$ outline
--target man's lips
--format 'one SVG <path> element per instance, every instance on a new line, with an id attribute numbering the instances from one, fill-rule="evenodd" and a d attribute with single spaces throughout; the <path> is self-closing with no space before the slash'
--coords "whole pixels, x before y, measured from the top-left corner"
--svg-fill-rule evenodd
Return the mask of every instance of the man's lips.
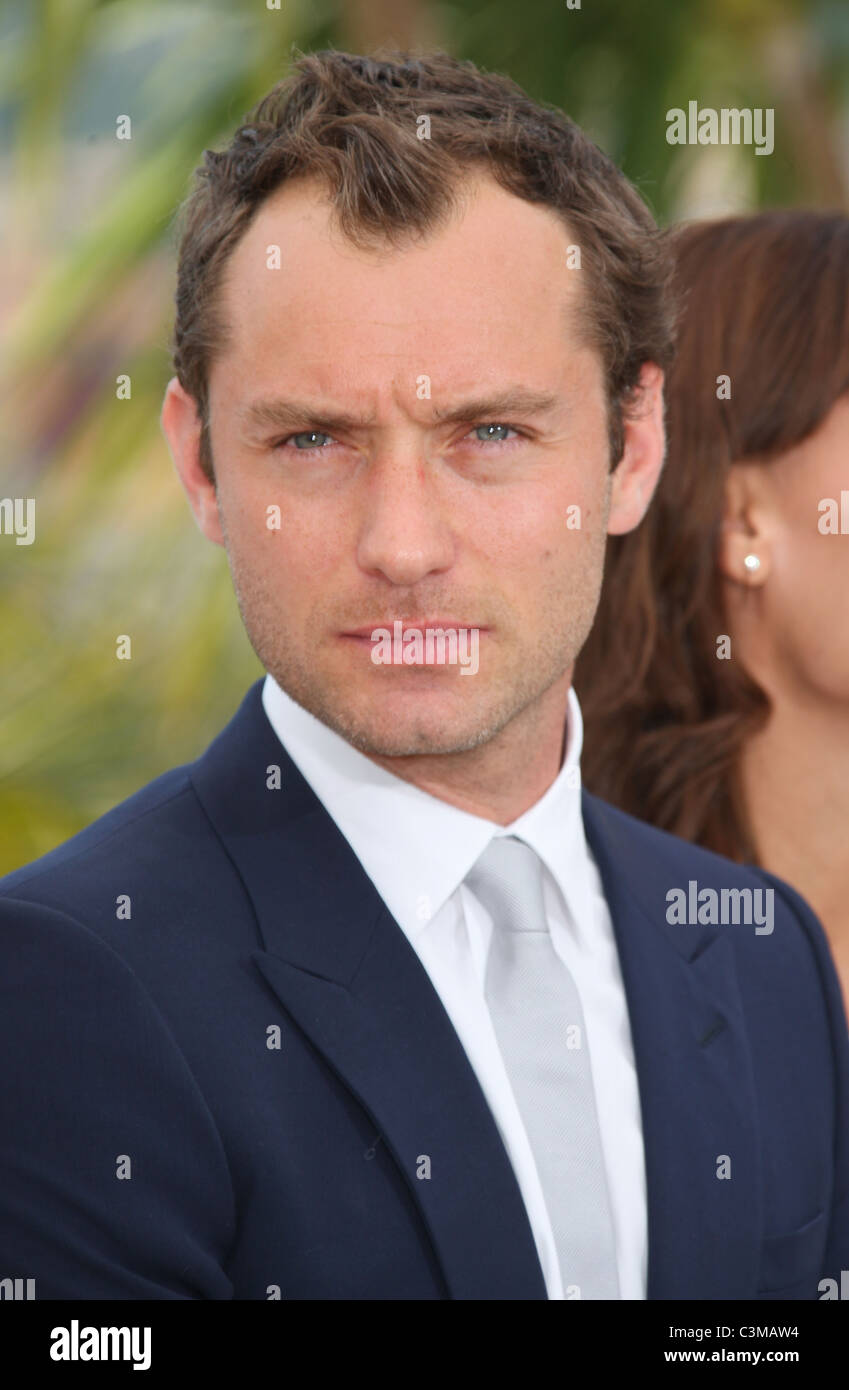
<path id="1" fill-rule="evenodd" d="M 413 631 L 424 633 L 437 629 L 461 631 L 460 630 L 484 632 L 488 631 L 487 627 L 450 618 L 437 618 L 409 621 L 391 618 L 383 620 L 379 620 L 373 624 L 355 629 L 342 631 L 339 636 L 372 640 L 374 633 L 380 630 L 394 633 L 394 623 L 401 622 L 402 635 Z"/>

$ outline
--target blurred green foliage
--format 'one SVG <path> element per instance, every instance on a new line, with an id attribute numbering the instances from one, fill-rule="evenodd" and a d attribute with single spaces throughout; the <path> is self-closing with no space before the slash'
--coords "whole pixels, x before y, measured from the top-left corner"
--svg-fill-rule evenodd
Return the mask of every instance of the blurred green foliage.
<path id="1" fill-rule="evenodd" d="M 170 0 L 38 0 L 0 10 L 0 192 L 3 232 L 0 302 L 4 322 L 0 497 L 37 498 L 36 540 L 28 547 L 0 534 L 0 873 L 45 852 L 164 769 L 199 754 L 261 671 L 241 627 L 223 553 L 199 536 L 173 471 L 158 420 L 168 363 L 175 256 L 173 217 L 205 148 L 221 146 L 254 102 L 286 72 L 292 49 L 438 46 L 512 76 L 535 97 L 564 107 L 623 165 L 661 219 L 720 208 L 799 202 L 846 205 L 846 116 L 849 109 L 849 9 L 842 0 L 651 0 L 584 0 L 579 10 L 562 0 L 426 3 L 374 0 L 268 7 L 259 1 L 174 3 Z M 666 144 L 665 110 L 695 99 L 703 106 L 775 107 L 776 154 L 683 149 Z M 116 641 L 124 633 L 132 637 L 132 661 L 116 660 Z M 132 140 L 116 140 L 116 119 L 131 116 Z M 116 398 L 116 377 L 130 375 L 132 399 Z"/>

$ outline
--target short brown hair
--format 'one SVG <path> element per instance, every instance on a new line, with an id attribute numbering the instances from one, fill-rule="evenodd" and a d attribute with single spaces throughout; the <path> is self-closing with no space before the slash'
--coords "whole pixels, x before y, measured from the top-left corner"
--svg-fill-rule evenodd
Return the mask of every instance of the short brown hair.
<path id="1" fill-rule="evenodd" d="M 532 101 L 513 81 L 442 53 L 361 57 L 334 50 L 299 56 L 291 73 L 259 102 L 223 152 L 206 151 L 194 187 L 182 208 L 173 346 L 174 369 L 182 387 L 195 399 L 201 424 L 200 459 L 209 477 L 213 477 L 208 417 L 208 372 L 215 353 L 226 341 L 226 326 L 216 308 L 223 269 L 261 202 L 289 180 L 310 175 L 325 182 L 341 229 L 356 244 L 399 243 L 435 228 L 452 213 L 460 184 L 474 166 L 484 167 L 508 192 L 559 211 L 579 244 L 588 284 L 583 300 L 588 338 L 601 355 L 606 379 L 613 465 L 620 460 L 624 443 L 621 413 L 647 360 L 667 368 L 673 347 L 668 261 L 655 221 L 631 183 L 566 115 Z M 417 138 L 417 116 L 431 117 L 431 139 Z"/>
<path id="2" fill-rule="evenodd" d="M 683 305 L 676 358 L 667 380 L 667 462 L 647 515 L 636 531 L 609 539 L 600 603 L 594 626 L 576 664 L 575 681 L 584 713 L 583 779 L 590 790 L 647 821 L 733 859 L 758 864 L 759 854 L 739 781 L 742 746 L 770 717 L 770 699 L 739 661 L 716 659 L 716 637 L 728 631 L 717 554 L 728 470 L 734 462 L 770 462 L 811 435 L 849 388 L 849 218 L 838 212 L 775 210 L 685 226 L 669 234 L 676 261 L 676 288 Z M 718 386 L 723 376 L 731 378 L 730 398 Z"/>

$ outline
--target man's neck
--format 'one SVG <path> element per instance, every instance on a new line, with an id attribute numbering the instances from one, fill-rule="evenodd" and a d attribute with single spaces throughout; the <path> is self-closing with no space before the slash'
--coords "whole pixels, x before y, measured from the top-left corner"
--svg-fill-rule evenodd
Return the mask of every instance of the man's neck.
<path id="1" fill-rule="evenodd" d="M 372 761 L 429 794 L 463 810 L 503 826 L 511 824 L 542 797 L 555 780 L 562 765 L 566 749 L 568 694 L 571 682 L 571 670 L 531 706 L 518 715 L 496 735 L 478 748 L 459 753 L 395 758 L 369 754 Z"/>

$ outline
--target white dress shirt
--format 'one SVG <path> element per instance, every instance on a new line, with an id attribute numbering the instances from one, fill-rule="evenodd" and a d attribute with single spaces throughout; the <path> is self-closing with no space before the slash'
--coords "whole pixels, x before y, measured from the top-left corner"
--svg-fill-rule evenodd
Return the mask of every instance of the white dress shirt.
<path id="1" fill-rule="evenodd" d="M 549 1299 L 562 1301 L 564 1294 L 553 1235 L 532 1150 L 506 1073 L 484 997 L 485 964 L 492 927 L 491 917 L 462 881 L 494 835 L 518 835 L 542 860 L 546 911 L 553 947 L 573 975 L 583 1007 L 612 1215 L 621 1298 L 642 1299 L 646 1297 L 647 1207 L 641 1113 L 628 1010 L 611 920 L 598 869 L 587 845 L 581 812 L 579 759 L 582 741 L 582 718 L 576 694 L 568 692 L 567 753 L 556 780 L 531 808 L 506 828 L 451 805 L 384 770 L 292 700 L 268 674 L 262 696 L 265 712 L 280 741 L 355 853 L 391 913 L 417 953 L 452 1022 L 488 1102 L 513 1167 L 534 1236 Z"/>

